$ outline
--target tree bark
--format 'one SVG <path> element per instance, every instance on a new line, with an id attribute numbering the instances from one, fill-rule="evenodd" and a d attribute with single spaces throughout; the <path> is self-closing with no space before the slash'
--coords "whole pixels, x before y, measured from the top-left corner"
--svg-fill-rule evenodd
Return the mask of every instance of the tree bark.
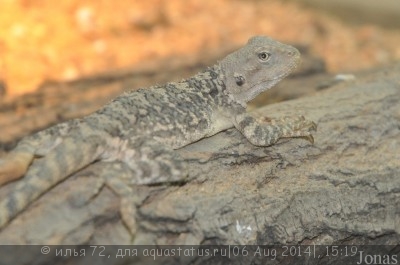
<path id="1" fill-rule="evenodd" d="M 136 235 L 131 236 L 121 220 L 119 213 L 119 197 L 106 187 L 96 194 L 92 191 L 97 180 L 96 174 L 101 168 L 101 163 L 94 164 L 77 173 L 41 197 L 0 232 L 0 242 L 10 244 L 148 244 L 306 244 L 398 244 L 400 237 L 400 125 L 400 63 L 368 74 L 305 97 L 266 106 L 253 112 L 256 117 L 275 117 L 301 114 L 318 124 L 318 130 L 314 135 L 315 143 L 311 144 L 303 139 L 285 139 L 270 147 L 257 147 L 252 145 L 235 129 L 228 130 L 190 145 L 178 151 L 187 161 L 190 175 L 186 183 L 132 187 L 139 199 L 136 216 L 138 229 Z M 1 190 L 0 197 L 5 195 L 14 184 L 10 184 Z"/>

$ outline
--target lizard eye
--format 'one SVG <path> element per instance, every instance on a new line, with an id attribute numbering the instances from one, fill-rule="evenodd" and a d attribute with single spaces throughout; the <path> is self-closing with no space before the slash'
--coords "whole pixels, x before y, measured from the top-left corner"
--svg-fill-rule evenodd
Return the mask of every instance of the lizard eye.
<path id="1" fill-rule="evenodd" d="M 258 54 L 258 58 L 262 61 L 266 61 L 270 58 L 271 54 L 267 52 L 261 52 Z"/>

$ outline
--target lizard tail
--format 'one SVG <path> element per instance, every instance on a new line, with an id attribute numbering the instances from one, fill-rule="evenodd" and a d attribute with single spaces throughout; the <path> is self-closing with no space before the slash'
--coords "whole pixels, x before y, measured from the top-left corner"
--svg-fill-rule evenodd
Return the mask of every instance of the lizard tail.
<path id="1" fill-rule="evenodd" d="M 44 157 L 34 161 L 23 179 L 22 178 L 13 191 L 0 202 L 0 229 L 35 200 L 51 188 L 68 177 L 69 175 L 86 166 L 97 159 L 100 153 L 98 141 L 93 137 L 81 141 L 71 138 L 67 138 L 59 145 Z"/>

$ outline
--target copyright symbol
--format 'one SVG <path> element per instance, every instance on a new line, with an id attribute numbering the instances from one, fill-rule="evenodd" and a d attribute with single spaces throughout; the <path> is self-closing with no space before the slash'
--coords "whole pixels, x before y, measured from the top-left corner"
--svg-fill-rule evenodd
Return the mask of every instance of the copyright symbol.
<path id="1" fill-rule="evenodd" d="M 50 247 L 46 246 L 43 246 L 41 249 L 41 253 L 44 254 L 49 254 L 50 250 Z"/>

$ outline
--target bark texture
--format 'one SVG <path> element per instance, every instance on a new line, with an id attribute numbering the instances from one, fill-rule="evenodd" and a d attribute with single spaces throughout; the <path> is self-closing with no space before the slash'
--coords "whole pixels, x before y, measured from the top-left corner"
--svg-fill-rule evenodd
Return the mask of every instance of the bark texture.
<path id="1" fill-rule="evenodd" d="M 188 146 L 178 151 L 187 159 L 190 175 L 186 183 L 133 187 L 137 195 L 137 207 L 136 218 L 138 230 L 134 236 L 129 234 L 119 215 L 119 197 L 106 187 L 96 193 L 93 188 L 98 180 L 95 173 L 102 169 L 102 163 L 94 164 L 77 173 L 51 190 L 33 204 L 0 233 L 0 243 L 8 244 L 150 244 L 312 244 L 398 244 L 400 237 L 400 119 L 400 64 L 358 75 L 355 80 L 343 82 L 328 89 L 297 99 L 270 105 L 256 110 L 253 114 L 259 117 L 275 117 L 301 114 L 317 123 L 319 129 L 314 135 L 315 141 L 313 145 L 302 139 L 285 139 L 270 147 L 256 147 L 247 142 L 237 130 L 231 129 Z M 10 184 L 0 190 L 1 199 L 14 184 Z"/>

